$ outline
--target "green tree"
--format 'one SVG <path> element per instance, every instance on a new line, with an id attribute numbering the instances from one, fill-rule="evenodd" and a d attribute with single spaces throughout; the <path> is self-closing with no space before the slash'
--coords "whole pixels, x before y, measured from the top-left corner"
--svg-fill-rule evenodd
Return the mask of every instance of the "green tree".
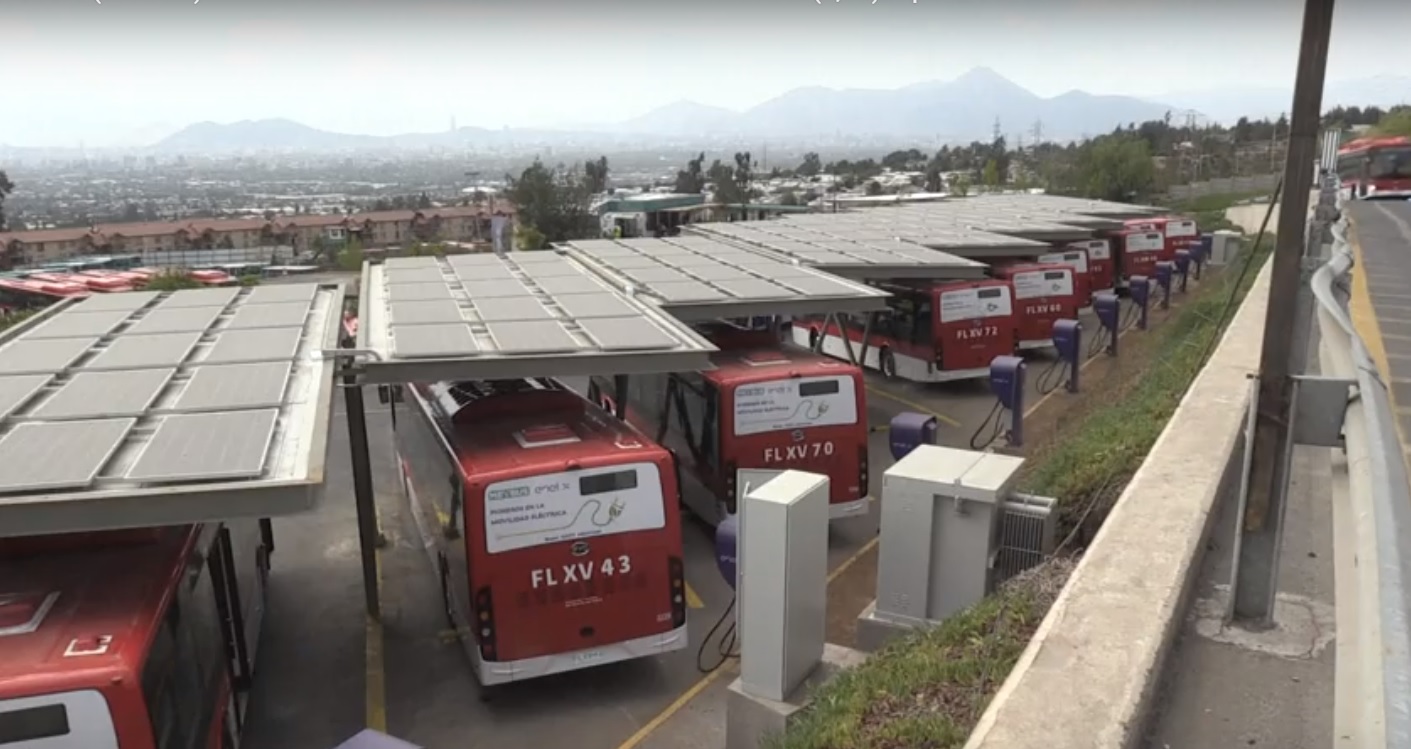
<path id="1" fill-rule="evenodd" d="M 999 172 L 999 168 L 997 160 L 991 158 L 985 164 L 982 174 L 982 181 L 988 187 L 992 188 L 997 187 L 1000 183 Z"/>
<path id="2" fill-rule="evenodd" d="M 1150 193 L 1155 184 L 1155 170 L 1149 148 L 1145 140 L 1126 134 L 1118 136 L 1108 136 L 1089 142 L 1080 154 L 1076 167 L 1078 186 L 1084 196 L 1111 201 L 1129 201 Z"/>
<path id="3" fill-rule="evenodd" d="M 798 195 L 793 190 L 785 190 L 779 197 L 777 201 L 779 205 L 788 206 L 800 206 L 804 204 Z"/>
<path id="4" fill-rule="evenodd" d="M 544 234 L 533 226 L 525 223 L 521 223 L 516 226 L 515 233 L 515 245 L 517 250 L 541 250 L 547 248 L 547 240 Z"/>
<path id="5" fill-rule="evenodd" d="M 1411 106 L 1406 107 L 1396 107 L 1381 117 L 1374 128 L 1377 135 L 1384 136 L 1411 136 Z"/>
<path id="6" fill-rule="evenodd" d="M 337 254 L 337 262 L 339 267 L 346 271 L 351 271 L 355 272 L 361 270 L 363 264 L 364 256 L 363 248 L 359 242 L 355 241 L 351 241 Z"/>
<path id="7" fill-rule="evenodd" d="M 702 151 L 697 157 L 689 160 L 684 170 L 677 171 L 673 191 L 680 194 L 689 194 L 694 195 L 699 194 L 704 190 L 707 179 L 704 170 L 704 163 L 705 155 Z"/>
<path id="8" fill-rule="evenodd" d="M 10 180 L 4 171 L 0 169 L 0 229 L 8 228 L 4 207 L 5 199 L 12 194 L 15 186 Z"/>
<path id="9" fill-rule="evenodd" d="M 884 191 L 880 183 L 875 180 L 867 182 L 865 190 L 867 196 L 875 196 L 882 195 Z"/>
<path id="10" fill-rule="evenodd" d="M 183 270 L 165 270 L 149 280 L 144 289 L 150 291 L 172 291 L 186 289 L 201 288 L 201 284 Z"/>
<path id="11" fill-rule="evenodd" d="M 801 163 L 795 170 L 796 174 L 803 177 L 812 177 L 817 175 L 822 172 L 822 164 L 820 156 L 815 152 L 809 152 L 805 154 Z"/>
<path id="12" fill-rule="evenodd" d="M 584 161 L 583 170 L 585 186 L 592 195 L 606 192 L 608 185 L 609 166 L 607 157 L 604 155 L 595 160 Z"/>
<path id="13" fill-rule="evenodd" d="M 970 184 L 969 178 L 962 174 L 953 177 L 950 181 L 950 193 L 956 196 L 963 197 L 968 195 Z"/>
<path id="14" fill-rule="evenodd" d="M 518 212 L 517 222 L 535 229 L 543 235 L 546 244 L 594 237 L 598 232 L 598 223 L 590 209 L 591 194 L 578 170 L 561 166 L 553 168 L 547 167 L 537 158 L 518 178 L 508 177 L 509 187 L 506 194 Z"/>

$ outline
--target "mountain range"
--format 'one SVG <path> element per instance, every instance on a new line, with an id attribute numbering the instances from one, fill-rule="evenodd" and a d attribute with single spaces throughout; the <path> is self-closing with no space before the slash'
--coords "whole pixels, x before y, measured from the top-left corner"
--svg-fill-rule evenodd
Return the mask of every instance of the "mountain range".
<path id="1" fill-rule="evenodd" d="M 1051 98 L 1036 95 L 989 68 L 979 67 L 953 80 L 920 83 L 897 89 L 837 89 L 810 87 L 796 89 L 741 112 L 682 99 L 620 123 L 581 126 L 568 130 L 464 127 L 438 132 L 380 136 L 331 132 L 286 119 L 249 120 L 225 124 L 203 122 L 186 126 L 142 150 L 164 154 L 222 153 L 265 150 L 337 151 L 384 149 L 455 149 L 557 144 L 634 145 L 666 140 L 674 142 L 725 139 L 789 138 L 805 142 L 826 138 L 870 138 L 927 143 L 989 140 L 997 122 L 1003 134 L 1032 133 L 1038 124 L 1045 140 L 1069 140 L 1109 131 L 1121 124 L 1159 119 L 1171 111 L 1179 121 L 1186 111 L 1195 111 L 1214 121 L 1230 122 L 1241 116 L 1274 117 L 1287 110 L 1292 92 L 1275 88 L 1233 88 L 1176 92 L 1148 99 L 1121 95 L 1095 95 L 1077 89 Z M 1324 105 L 1392 105 L 1411 95 L 1411 77 L 1380 76 L 1352 81 L 1329 82 Z"/>

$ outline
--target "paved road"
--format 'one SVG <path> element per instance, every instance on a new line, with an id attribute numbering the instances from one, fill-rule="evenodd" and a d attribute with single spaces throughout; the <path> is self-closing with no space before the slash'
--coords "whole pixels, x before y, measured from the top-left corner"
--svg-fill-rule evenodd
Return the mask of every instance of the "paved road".
<path id="1" fill-rule="evenodd" d="M 1389 383 L 1404 448 L 1411 445 L 1407 438 L 1411 433 L 1411 201 L 1356 201 L 1348 204 L 1347 211 L 1352 221 L 1354 249 L 1358 256 L 1351 307 L 1360 333 Z"/>

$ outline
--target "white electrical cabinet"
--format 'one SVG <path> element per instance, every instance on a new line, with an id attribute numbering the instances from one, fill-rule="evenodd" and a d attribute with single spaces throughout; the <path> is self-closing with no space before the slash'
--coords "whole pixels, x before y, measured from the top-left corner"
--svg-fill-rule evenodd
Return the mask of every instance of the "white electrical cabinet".
<path id="1" fill-rule="evenodd" d="M 1234 261 L 1241 249 L 1243 238 L 1239 233 L 1227 230 L 1220 230 L 1212 233 L 1210 254 L 1207 260 L 1208 265 L 1221 266 L 1227 265 Z"/>
<path id="2" fill-rule="evenodd" d="M 880 620 L 911 626 L 937 622 L 981 600 L 987 593 L 1004 502 L 1023 463 L 1023 458 L 922 444 L 884 473 L 882 496 L 881 536 L 875 617 Z"/>
<path id="3" fill-rule="evenodd" d="M 829 479 L 823 475 L 787 470 L 742 494 L 739 535 L 737 620 L 741 644 L 741 681 L 744 689 L 755 696 L 783 702 L 810 674 L 822 658 L 825 640 L 829 503 Z"/>

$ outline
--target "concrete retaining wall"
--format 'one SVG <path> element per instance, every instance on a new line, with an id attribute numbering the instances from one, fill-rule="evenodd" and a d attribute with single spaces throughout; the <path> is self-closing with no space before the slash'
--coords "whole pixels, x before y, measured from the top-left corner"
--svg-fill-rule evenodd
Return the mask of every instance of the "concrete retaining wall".
<path id="1" fill-rule="evenodd" d="M 1208 364 L 1198 376 L 1150 454 L 1128 486 L 1029 645 L 970 737 L 965 749 L 1049 749 L 1053 747 L 1082 747 L 1086 749 L 1126 749 L 1139 745 L 1167 655 L 1179 630 L 1192 583 L 1199 571 L 1210 522 L 1240 462 L 1239 448 L 1249 394 L 1249 376 L 1256 371 L 1269 290 L 1269 268 L 1266 264 Z"/>

